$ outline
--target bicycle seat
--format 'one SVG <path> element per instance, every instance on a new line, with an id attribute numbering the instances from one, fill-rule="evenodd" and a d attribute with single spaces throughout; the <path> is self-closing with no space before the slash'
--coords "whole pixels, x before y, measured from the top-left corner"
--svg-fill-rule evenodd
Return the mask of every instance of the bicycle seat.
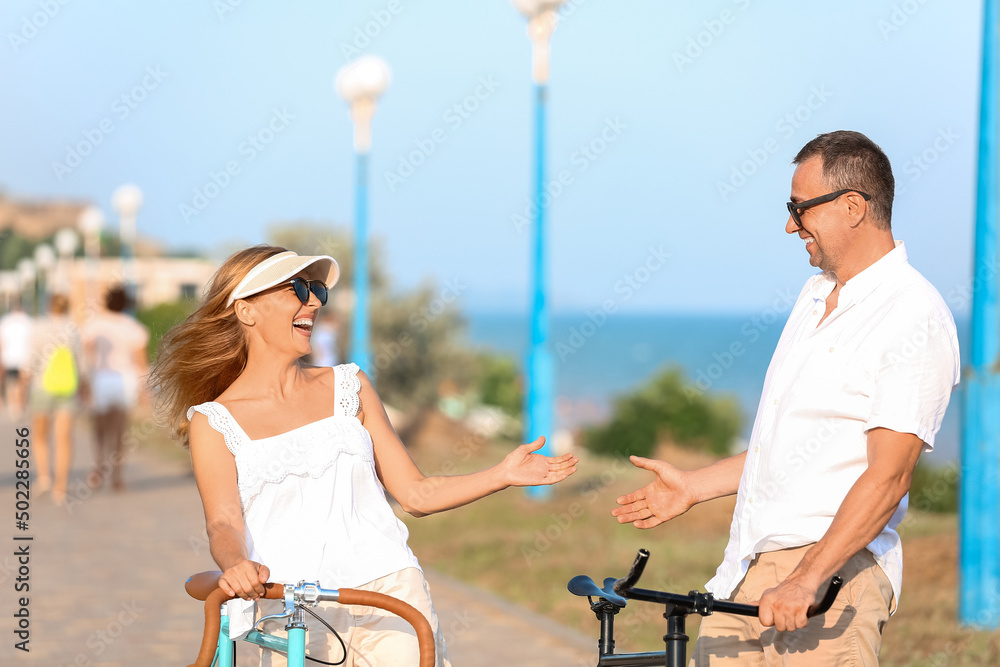
<path id="1" fill-rule="evenodd" d="M 222 571 L 207 571 L 195 574 L 188 578 L 185 584 L 185 589 L 188 594 L 195 599 L 201 601 L 205 601 L 210 593 L 218 587 L 218 582 L 222 574 Z"/>
<path id="2" fill-rule="evenodd" d="M 617 607 L 622 608 L 627 605 L 627 600 L 623 597 L 613 592 L 612 587 L 616 579 L 612 578 L 606 578 L 604 582 L 604 588 L 600 588 L 588 575 L 578 575 L 570 580 L 567 587 L 572 594 L 579 596 L 598 597 L 603 599 Z"/>

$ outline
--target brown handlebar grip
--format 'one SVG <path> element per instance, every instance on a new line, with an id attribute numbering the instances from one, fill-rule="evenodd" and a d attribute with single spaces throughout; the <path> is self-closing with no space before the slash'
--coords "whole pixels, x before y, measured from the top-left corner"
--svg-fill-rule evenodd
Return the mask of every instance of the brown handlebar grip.
<path id="1" fill-rule="evenodd" d="M 221 605 L 234 597 L 217 587 L 218 577 L 215 578 L 216 587 L 203 598 L 196 596 L 196 592 L 204 592 L 201 586 L 205 580 L 204 575 L 216 574 L 210 571 L 191 577 L 185 587 L 193 597 L 205 600 L 205 623 L 202 643 L 196 661 L 187 667 L 210 667 L 214 658 L 221 625 Z M 284 585 L 274 583 L 265 583 L 265 599 L 283 599 Z M 189 585 L 197 579 L 194 586 Z"/>
<path id="2" fill-rule="evenodd" d="M 427 618 L 419 611 L 407 603 L 396 598 L 376 592 L 351 589 L 339 589 L 339 603 L 344 604 L 371 606 L 380 608 L 396 614 L 411 624 L 416 632 L 419 646 L 419 667 L 434 667 L 436 663 L 435 646 L 433 632 Z"/>

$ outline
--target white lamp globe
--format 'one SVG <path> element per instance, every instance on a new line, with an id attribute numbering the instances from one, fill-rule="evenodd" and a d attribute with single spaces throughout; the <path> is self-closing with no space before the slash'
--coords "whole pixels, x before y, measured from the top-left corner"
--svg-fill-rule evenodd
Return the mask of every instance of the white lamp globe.
<path id="1" fill-rule="evenodd" d="M 361 99 L 378 99 L 385 91 L 391 81 L 391 73 L 388 64 L 381 58 L 369 55 L 357 59 L 341 68 L 336 76 L 335 87 L 339 96 L 350 104 Z"/>
<path id="2" fill-rule="evenodd" d="M 128 217 L 135 216 L 143 203 L 143 196 L 141 191 L 137 186 L 130 184 L 125 184 L 116 189 L 112 196 L 112 205 L 121 216 Z"/>
<path id="3" fill-rule="evenodd" d="M 78 225 L 82 233 L 87 236 L 98 234 L 103 227 L 105 222 L 103 213 L 97 207 L 91 206 L 83 210 L 80 215 L 78 221 Z"/>
<path id="4" fill-rule="evenodd" d="M 78 246 L 78 238 L 76 233 L 72 229 L 64 228 L 57 233 L 54 240 L 57 251 L 63 258 L 72 256 L 75 252 Z"/>
<path id="5" fill-rule="evenodd" d="M 56 259 L 55 252 L 51 246 L 47 244 L 39 244 L 34 251 L 34 256 L 35 262 L 38 268 L 43 271 L 48 271 L 54 266 Z"/>

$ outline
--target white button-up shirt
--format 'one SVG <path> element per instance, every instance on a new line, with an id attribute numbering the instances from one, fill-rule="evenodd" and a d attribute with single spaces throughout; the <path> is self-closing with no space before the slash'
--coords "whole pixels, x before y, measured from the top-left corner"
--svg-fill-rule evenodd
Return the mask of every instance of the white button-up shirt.
<path id="1" fill-rule="evenodd" d="M 757 554 L 815 543 L 824 536 L 848 492 L 868 466 L 867 430 L 879 427 L 917 435 L 930 451 L 960 372 L 958 344 L 953 317 L 936 289 L 909 265 L 903 243 L 897 240 L 895 248 L 842 286 L 836 309 L 820 324 L 828 297 L 836 284 L 834 275 L 825 272 L 810 278 L 801 292 L 785 326 L 768 369 L 746 457 L 724 561 L 706 587 L 718 598 L 729 598 Z M 902 550 L 897 529 L 909 506 L 907 495 L 880 534 L 867 546 L 890 580 L 898 604 L 902 575 Z"/>

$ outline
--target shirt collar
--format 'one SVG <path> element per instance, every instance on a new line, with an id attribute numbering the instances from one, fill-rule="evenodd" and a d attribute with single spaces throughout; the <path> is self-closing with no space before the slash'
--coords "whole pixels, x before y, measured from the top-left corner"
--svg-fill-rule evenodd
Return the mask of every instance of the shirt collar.
<path id="1" fill-rule="evenodd" d="M 896 239 L 894 248 L 888 253 L 845 283 L 838 298 L 838 305 L 847 305 L 862 300 L 870 294 L 893 272 L 901 265 L 908 262 L 908 258 L 903 241 Z"/>
<path id="2" fill-rule="evenodd" d="M 897 266 L 907 262 L 908 258 L 903 241 L 896 239 L 894 248 L 887 254 L 846 282 L 842 289 L 838 298 L 838 307 L 847 305 L 856 301 L 860 301 L 874 291 L 890 272 L 894 271 Z M 830 295 L 836 284 L 836 276 L 831 272 L 827 271 L 815 276 L 810 287 L 810 295 L 817 300 L 824 300 Z"/>

